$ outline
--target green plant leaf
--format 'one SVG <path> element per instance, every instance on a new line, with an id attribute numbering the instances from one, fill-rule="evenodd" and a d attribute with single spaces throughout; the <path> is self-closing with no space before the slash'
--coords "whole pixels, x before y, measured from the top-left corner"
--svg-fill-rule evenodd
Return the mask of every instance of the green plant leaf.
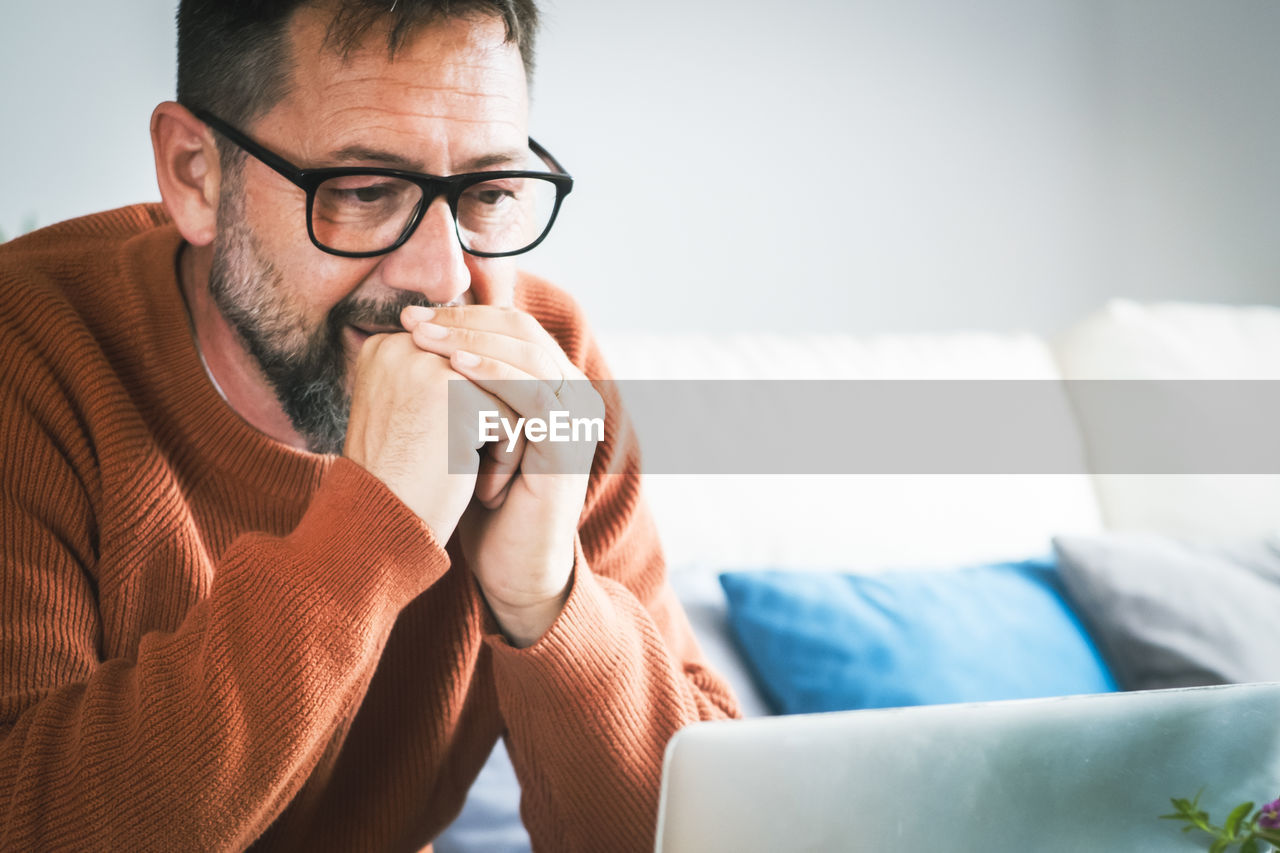
<path id="1" fill-rule="evenodd" d="M 1259 853 L 1258 842 L 1253 838 L 1248 838 L 1243 844 L 1239 853 Z"/>
<path id="2" fill-rule="evenodd" d="M 1241 822 L 1249 813 L 1253 809 L 1254 803 L 1251 801 L 1239 804 L 1229 815 L 1224 825 L 1224 829 L 1228 836 L 1235 837 L 1238 833 Z"/>
<path id="3" fill-rule="evenodd" d="M 1210 853 L 1223 853 L 1231 842 L 1228 838 L 1219 838 L 1209 847 Z"/>

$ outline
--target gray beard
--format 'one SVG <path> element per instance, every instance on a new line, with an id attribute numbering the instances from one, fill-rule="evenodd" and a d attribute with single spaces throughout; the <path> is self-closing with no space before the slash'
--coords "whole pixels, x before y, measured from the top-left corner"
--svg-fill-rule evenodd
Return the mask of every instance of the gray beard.
<path id="1" fill-rule="evenodd" d="M 222 314 L 261 369 L 295 430 L 303 437 L 310 452 L 335 455 L 343 452 L 351 405 L 347 355 L 343 342 L 344 327 L 354 324 L 367 327 L 399 326 L 400 312 L 409 305 L 436 306 L 420 294 L 401 290 L 391 302 L 377 303 L 356 300 L 350 295 L 334 306 L 317 328 L 308 331 L 304 315 L 290 304 L 281 272 L 260 252 L 260 244 L 245 221 L 240 187 L 224 185 L 209 281 L 210 294 Z"/>

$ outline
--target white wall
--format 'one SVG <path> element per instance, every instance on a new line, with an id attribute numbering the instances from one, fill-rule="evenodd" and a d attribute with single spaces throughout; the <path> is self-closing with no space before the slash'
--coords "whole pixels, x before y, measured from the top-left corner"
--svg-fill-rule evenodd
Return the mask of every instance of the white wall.
<path id="1" fill-rule="evenodd" d="M 1058 329 L 1112 296 L 1280 303 L 1280 244 L 1270 234 L 1280 214 L 1280 5 L 1268 0 L 861 0 L 796 0 L 788 4 L 725 0 L 602 3 L 598 0 L 546 0 L 533 130 L 579 179 L 554 236 L 527 261 L 578 294 L 599 326 L 618 329 L 863 331 L 968 327 Z M 42 222 L 155 196 L 146 129 L 150 108 L 173 91 L 172 0 L 5 5 L 1 21 L 0 162 L 9 164 L 0 201 L 0 228 L 11 235 L 32 213 Z"/>
<path id="2" fill-rule="evenodd" d="M 587 179 L 580 206 L 591 208 L 539 262 L 601 303 L 595 292 L 623 287 L 680 326 L 844 328 L 916 328 L 976 324 L 1045 324 L 1061 316 L 1069 289 L 1098 279 L 1096 220 L 1091 215 L 1098 183 L 1094 70 L 1082 60 L 1096 36 L 1088 4 L 1015 0 L 761 3 L 654 1 L 629 19 L 584 0 L 558 0 L 549 33 L 542 86 L 542 118 L 564 129 L 565 160 Z M 665 179 L 637 181 L 627 194 L 613 191 L 619 175 L 647 169 Z M 597 282 L 608 258 L 625 258 L 619 282 Z M 592 40 L 597 44 L 562 61 L 566 46 Z M 617 44 L 597 35 L 619 27 L 628 35 Z"/>
<path id="3" fill-rule="evenodd" d="M 1238 301 L 1280 302 L 1280 4 L 1270 0 L 1232 0 L 1228 3 L 1128 0 L 1105 6 L 1111 86 L 1105 92 L 1108 170 L 1104 199 L 1113 224 L 1111 272 L 1119 288 L 1135 296 L 1195 298 L 1217 292 Z"/>
<path id="4" fill-rule="evenodd" d="M 159 101 L 174 97 L 176 36 L 173 20 L 177 4 L 171 0 L 114 0 L 110 3 L 85 1 L 45 3 L 0 0 L 0 168 L 3 172 L 0 200 L 0 231 L 11 237 L 33 220 L 41 226 L 73 216 L 143 200 L 158 200 L 148 132 L 150 112 Z"/>

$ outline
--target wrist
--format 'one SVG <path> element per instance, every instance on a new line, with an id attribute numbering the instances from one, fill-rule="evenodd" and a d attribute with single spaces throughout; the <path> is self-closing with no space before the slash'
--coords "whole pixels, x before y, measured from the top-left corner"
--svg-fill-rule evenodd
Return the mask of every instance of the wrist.
<path id="1" fill-rule="evenodd" d="M 527 648 L 537 642 L 552 626 L 558 618 L 566 603 L 572 586 L 572 571 L 560 592 L 549 597 L 524 603 L 513 603 L 482 589 L 487 603 L 501 631 L 511 645 L 517 648 Z"/>

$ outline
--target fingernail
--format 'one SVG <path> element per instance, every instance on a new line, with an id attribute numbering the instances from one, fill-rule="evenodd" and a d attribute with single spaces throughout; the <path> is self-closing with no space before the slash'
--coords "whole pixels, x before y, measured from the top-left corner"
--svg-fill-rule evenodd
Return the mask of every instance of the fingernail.
<path id="1" fill-rule="evenodd" d="M 407 311 L 410 318 L 419 321 L 429 321 L 436 315 L 432 308 L 424 306 L 408 306 Z"/>
<path id="2" fill-rule="evenodd" d="M 473 367 L 479 365 L 481 361 L 479 356 L 470 352 L 462 350 L 457 350 L 454 354 L 454 360 L 456 364 L 465 367 Z"/>
<path id="3" fill-rule="evenodd" d="M 418 327 L 427 337 L 438 339 L 442 339 L 448 336 L 449 332 L 449 328 L 432 323 L 423 323 Z"/>

